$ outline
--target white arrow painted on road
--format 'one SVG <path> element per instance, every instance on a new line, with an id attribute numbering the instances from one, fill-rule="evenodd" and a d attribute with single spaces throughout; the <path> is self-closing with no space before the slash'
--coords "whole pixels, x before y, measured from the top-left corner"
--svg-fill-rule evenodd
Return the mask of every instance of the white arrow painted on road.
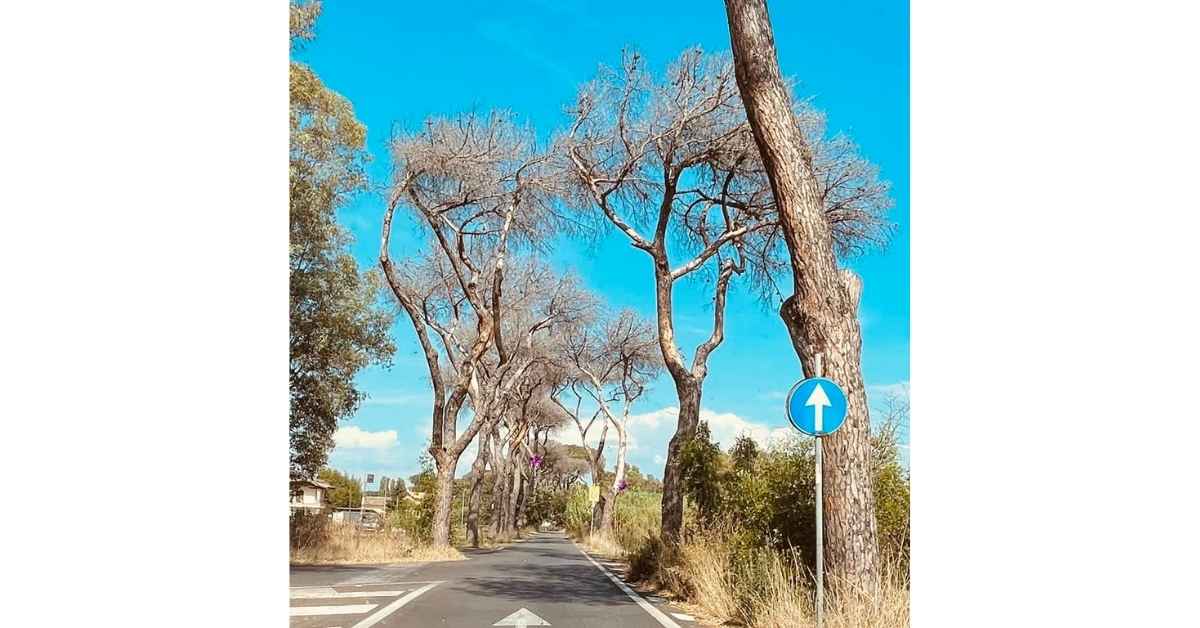
<path id="1" fill-rule="evenodd" d="M 805 406 L 813 406 L 814 412 L 814 432 L 819 432 L 823 431 L 823 420 L 822 422 L 823 407 L 827 407 L 832 406 L 831 402 L 824 391 L 819 382 L 814 384 L 814 389 L 805 403 Z"/>
<path id="2" fill-rule="evenodd" d="M 519 610 L 493 624 L 493 626 L 514 626 L 518 628 L 525 628 L 528 626 L 548 626 L 552 625 L 525 608 L 520 608 Z"/>

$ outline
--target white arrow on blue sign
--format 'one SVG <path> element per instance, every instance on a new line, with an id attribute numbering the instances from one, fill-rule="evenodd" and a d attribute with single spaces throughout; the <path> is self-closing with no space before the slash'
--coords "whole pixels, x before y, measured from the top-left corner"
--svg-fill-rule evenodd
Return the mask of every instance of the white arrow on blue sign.
<path id="1" fill-rule="evenodd" d="M 799 381 L 788 394 L 786 407 L 788 419 L 797 430 L 812 436 L 822 436 L 831 434 L 841 427 L 845 419 L 846 411 L 846 398 L 843 391 L 833 381 L 823 378 L 811 378 Z"/>

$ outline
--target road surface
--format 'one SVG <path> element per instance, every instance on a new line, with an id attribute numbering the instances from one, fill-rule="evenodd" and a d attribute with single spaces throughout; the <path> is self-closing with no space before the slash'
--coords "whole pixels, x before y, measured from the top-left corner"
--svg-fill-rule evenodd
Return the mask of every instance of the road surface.
<path id="1" fill-rule="evenodd" d="M 362 566 L 296 566 L 291 569 L 290 618 L 291 628 L 388 628 L 403 627 L 476 628 L 494 626 L 548 626 L 588 628 L 688 628 L 696 625 L 692 618 L 655 597 L 639 595 L 620 580 L 614 564 L 586 555 L 562 533 L 542 533 L 498 550 L 467 552 L 468 560 L 404 565 Z"/>

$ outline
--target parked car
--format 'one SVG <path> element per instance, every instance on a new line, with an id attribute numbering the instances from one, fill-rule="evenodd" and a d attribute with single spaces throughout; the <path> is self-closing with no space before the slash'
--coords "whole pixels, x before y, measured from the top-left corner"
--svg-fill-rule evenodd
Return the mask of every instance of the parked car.
<path id="1" fill-rule="evenodd" d="M 372 511 L 365 511 L 360 522 L 360 527 L 365 530 L 379 530 L 382 526 L 382 518 L 379 514 Z"/>

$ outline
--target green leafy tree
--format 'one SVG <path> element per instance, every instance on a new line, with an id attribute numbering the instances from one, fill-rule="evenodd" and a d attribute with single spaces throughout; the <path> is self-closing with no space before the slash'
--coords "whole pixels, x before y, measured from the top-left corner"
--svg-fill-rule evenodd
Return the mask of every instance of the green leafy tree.
<path id="1" fill-rule="evenodd" d="M 427 451 L 421 454 L 420 461 L 422 468 L 421 472 L 410 477 L 410 481 L 413 493 L 420 495 L 416 509 L 413 533 L 421 540 L 427 542 L 433 538 L 433 524 L 438 494 L 437 476 L 432 458 Z"/>
<path id="2" fill-rule="evenodd" d="M 893 394 L 885 399 L 882 409 L 883 419 L 874 431 L 872 439 L 872 489 L 875 496 L 875 514 L 877 519 L 880 550 L 885 557 L 895 559 L 903 568 L 907 568 L 910 544 L 909 530 L 910 494 L 910 478 L 907 470 L 900 461 L 899 448 L 899 432 L 909 422 L 909 402 L 906 394 Z"/>
<path id="3" fill-rule="evenodd" d="M 733 466 L 736 471 L 747 472 L 752 471 L 755 463 L 760 453 L 758 445 L 753 439 L 746 435 L 741 435 L 736 438 L 735 443 L 731 449 L 730 454 Z"/>
<path id="4" fill-rule="evenodd" d="M 388 489 L 386 493 L 387 499 L 387 510 L 393 510 L 397 508 L 404 502 L 408 492 L 403 478 L 397 478 L 395 479 L 390 479 Z"/>
<path id="5" fill-rule="evenodd" d="M 321 480 L 332 485 L 326 500 L 329 506 L 336 508 L 358 508 L 361 504 L 362 494 L 359 481 L 335 469 L 322 468 L 316 476 Z"/>
<path id="6" fill-rule="evenodd" d="M 353 414 L 365 395 L 354 386 L 354 376 L 371 363 L 387 363 L 395 349 L 387 333 L 393 316 L 379 305 L 377 294 L 383 282 L 374 272 L 362 273 L 348 250 L 349 234 L 336 220 L 336 210 L 353 194 L 365 187 L 366 129 L 355 117 L 349 101 L 326 88 L 309 67 L 293 61 L 289 67 L 290 123 L 289 176 L 290 224 L 289 268 L 290 310 L 290 472 L 292 479 L 309 478 L 325 464 L 339 420 Z M 293 47 L 313 38 L 313 26 L 320 10 L 319 3 L 292 3 L 290 31 Z"/>
<path id="7" fill-rule="evenodd" d="M 692 437 L 682 448 L 680 458 L 680 467 L 683 490 L 688 499 L 695 505 L 701 522 L 707 524 L 712 523 L 721 511 L 722 454 L 718 443 L 712 442 L 710 430 L 706 422 L 701 421 Z"/>
<path id="8" fill-rule="evenodd" d="M 662 482 L 653 476 L 646 475 L 635 465 L 630 464 L 626 470 L 625 479 L 627 484 L 627 488 L 631 491 L 637 491 L 657 493 L 662 491 Z"/>

